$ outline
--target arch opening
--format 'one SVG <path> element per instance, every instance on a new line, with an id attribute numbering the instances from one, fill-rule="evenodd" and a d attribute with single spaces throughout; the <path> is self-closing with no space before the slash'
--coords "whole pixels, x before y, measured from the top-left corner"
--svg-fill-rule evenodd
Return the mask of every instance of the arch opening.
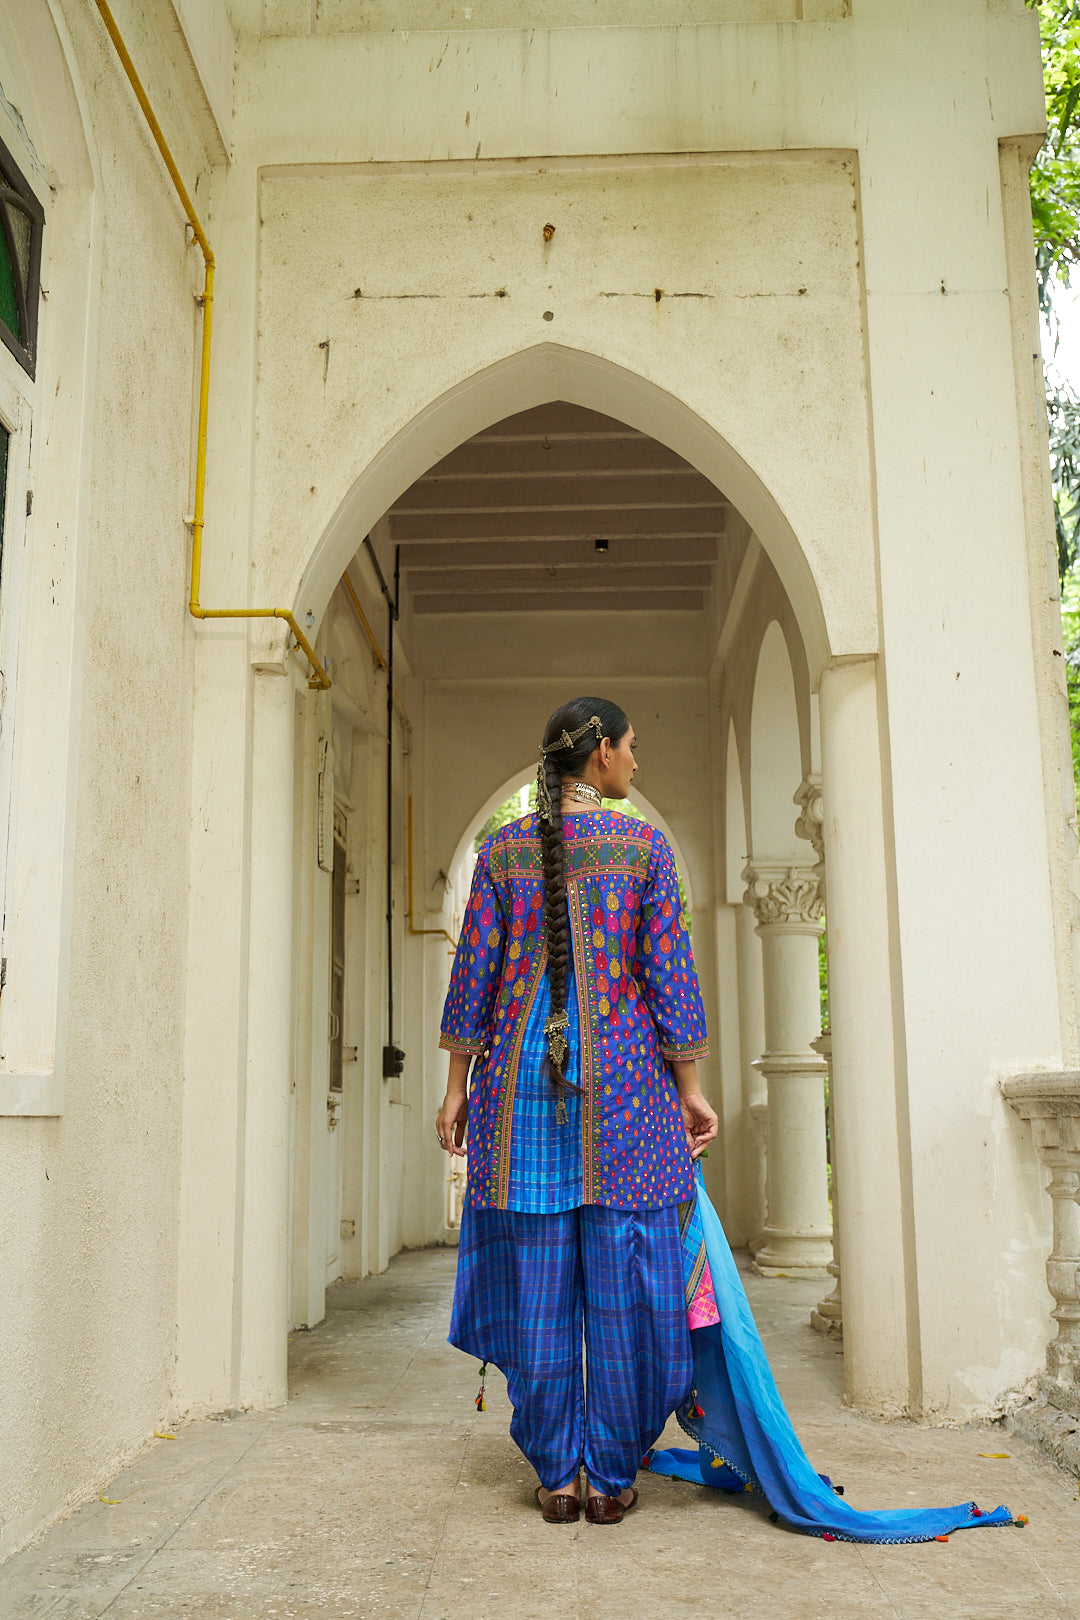
<path id="1" fill-rule="evenodd" d="M 412 486 L 461 445 L 506 418 L 558 401 L 608 416 L 672 451 L 723 495 L 754 533 L 781 581 L 798 622 L 814 679 L 830 655 L 830 638 L 821 599 L 807 557 L 786 515 L 756 472 L 710 424 L 678 398 L 642 376 L 601 357 L 557 344 L 544 343 L 514 354 L 470 376 L 432 402 L 384 445 L 355 479 L 307 561 L 295 595 L 295 611 L 319 624 L 338 581 L 366 536 Z"/>

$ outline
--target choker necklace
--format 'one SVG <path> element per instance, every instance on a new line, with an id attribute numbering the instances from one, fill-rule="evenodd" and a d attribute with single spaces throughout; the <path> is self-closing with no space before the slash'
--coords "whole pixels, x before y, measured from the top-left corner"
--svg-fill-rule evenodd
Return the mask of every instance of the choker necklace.
<path id="1" fill-rule="evenodd" d="M 579 802 L 584 802 L 602 806 L 602 795 L 593 785 L 584 782 L 567 780 L 563 782 L 562 793 L 563 797 Z"/>

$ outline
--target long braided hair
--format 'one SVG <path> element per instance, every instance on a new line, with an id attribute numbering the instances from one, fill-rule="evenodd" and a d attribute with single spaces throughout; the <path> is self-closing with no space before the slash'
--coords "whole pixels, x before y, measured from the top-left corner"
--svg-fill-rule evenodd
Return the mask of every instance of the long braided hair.
<path id="1" fill-rule="evenodd" d="M 558 1118 L 565 1118 L 565 1093 L 580 1089 L 565 1077 L 567 1045 L 563 1032 L 566 1026 L 566 978 L 572 950 L 567 903 L 561 798 L 563 778 L 578 776 L 604 736 L 616 746 L 630 727 L 626 714 L 615 704 L 601 698 L 581 697 L 564 704 L 549 718 L 544 732 L 538 776 L 538 806 L 544 881 L 544 916 L 551 1009 L 544 1031 L 548 1034 L 547 1072 L 558 1099 Z"/>

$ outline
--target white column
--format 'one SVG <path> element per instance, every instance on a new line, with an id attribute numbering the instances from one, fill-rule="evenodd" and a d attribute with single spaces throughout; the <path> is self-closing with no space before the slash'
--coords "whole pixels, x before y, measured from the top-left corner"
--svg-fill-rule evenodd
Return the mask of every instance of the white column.
<path id="1" fill-rule="evenodd" d="M 827 1187 L 824 1085 L 825 1063 L 809 1044 L 820 1032 L 818 957 L 822 907 L 820 879 L 811 867 L 755 861 L 746 867 L 747 902 L 754 907 L 762 948 L 766 1050 L 754 1065 L 765 1075 L 768 1089 L 768 1165 L 769 1207 L 764 1246 L 754 1262 L 763 1273 L 824 1268 L 831 1258 L 831 1227 Z"/>
<path id="2" fill-rule="evenodd" d="M 293 777 L 295 694 L 291 676 L 269 668 L 254 675 L 251 805 L 247 1064 L 242 1135 L 243 1146 L 239 1328 L 239 1381 L 235 1405 L 260 1407 L 284 1401 L 287 1392 L 289 1099 L 292 1070 L 293 1016 Z"/>
<path id="3" fill-rule="evenodd" d="M 743 1098 L 747 1122 L 745 1163 L 743 1169 L 744 1199 L 744 1223 L 751 1252 L 755 1253 L 762 1247 L 767 1216 L 767 1083 L 752 1059 L 765 1049 L 764 1008 L 761 944 L 756 933 L 756 918 L 752 907 L 742 904 L 736 911 L 736 946 L 738 985 L 738 1006 Z"/>
<path id="4" fill-rule="evenodd" d="M 835 1158 L 833 1154 L 831 1186 L 832 1258 L 826 1269 L 834 1281 L 834 1287 L 811 1312 L 810 1323 L 815 1330 L 830 1336 L 839 1336 L 842 1332 L 842 1311 L 840 1269 L 840 1196 Z M 816 871 L 822 882 L 822 893 L 825 898 L 824 836 L 823 831 L 824 807 L 821 778 L 812 774 L 805 778 L 794 796 L 794 801 L 800 811 L 795 827 L 796 834 L 811 843 L 817 857 Z M 827 1028 L 811 1044 L 829 1067 L 831 1060 L 831 1034 Z M 833 1122 L 835 1111 L 830 1101 L 826 1108 L 826 1118 L 830 1139 L 834 1140 Z"/>
<path id="5" fill-rule="evenodd" d="M 842 1196 L 844 1226 L 844 1326 L 846 1400 L 864 1409 L 892 1416 L 912 1409 L 905 1279 L 908 1268 L 904 1215 L 910 1196 L 910 1173 L 902 1171 L 900 1114 L 907 1104 L 894 1031 L 894 987 L 877 691 L 877 660 L 871 658 L 827 667 L 821 680 L 821 709 L 825 852 L 828 877 L 828 932 L 834 1175 Z"/>
<path id="6" fill-rule="evenodd" d="M 834 1156 L 831 1192 L 832 1214 L 832 1259 L 825 1269 L 834 1280 L 833 1289 L 819 1301 L 810 1313 L 810 1325 L 817 1331 L 827 1336 L 841 1337 L 843 1329 L 841 1264 L 840 1194 Z M 827 1030 L 811 1044 L 827 1064 L 831 1064 L 831 1033 Z M 826 1111 L 833 1143 L 835 1138 L 832 1122 L 835 1112 L 830 1101 Z"/>
<path id="7" fill-rule="evenodd" d="M 240 1238 L 248 962 L 247 929 L 252 678 L 248 628 L 244 621 L 190 621 L 193 645 L 188 956 L 177 1277 L 176 1390 L 181 1411 L 217 1411 L 237 1403 L 236 1341 L 240 1279 Z M 212 430 L 208 451 L 206 535 L 203 556 L 202 597 L 209 606 L 242 605 L 250 600 L 251 489 L 255 411 L 259 208 L 257 171 L 241 162 L 215 171 L 211 184 L 218 269 L 215 289 Z"/>

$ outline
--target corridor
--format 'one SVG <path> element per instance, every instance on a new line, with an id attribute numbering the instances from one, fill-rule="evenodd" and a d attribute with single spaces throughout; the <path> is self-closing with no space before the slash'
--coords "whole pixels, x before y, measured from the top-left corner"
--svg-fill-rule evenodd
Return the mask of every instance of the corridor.
<path id="1" fill-rule="evenodd" d="M 758 1616 L 804 1620 L 1037 1620 L 1080 1615 L 1079 1506 L 1073 1481 L 1016 1437 L 985 1429 L 936 1430 L 874 1423 L 840 1410 L 840 1349 L 806 1325 L 822 1279 L 745 1278 L 775 1372 L 809 1453 L 858 1506 L 1007 1502 L 1030 1525 L 956 1535 L 946 1544 L 868 1548 L 809 1539 L 771 1525 L 760 1503 L 641 1476 L 641 1505 L 619 1528 L 546 1526 L 531 1503 L 531 1473 L 506 1436 L 508 1411 L 502 1378 L 488 1378 L 488 1411 L 475 1414 L 476 1367 L 445 1344 L 455 1252 L 437 1249 L 400 1254 L 383 1275 L 331 1288 L 326 1321 L 291 1338 L 291 1398 L 285 1409 L 179 1426 L 112 1479 L 101 1493 L 0 1569 L 0 1614 L 7 1620 L 149 1620 L 153 1617 L 236 1620 L 656 1620 Z"/>

